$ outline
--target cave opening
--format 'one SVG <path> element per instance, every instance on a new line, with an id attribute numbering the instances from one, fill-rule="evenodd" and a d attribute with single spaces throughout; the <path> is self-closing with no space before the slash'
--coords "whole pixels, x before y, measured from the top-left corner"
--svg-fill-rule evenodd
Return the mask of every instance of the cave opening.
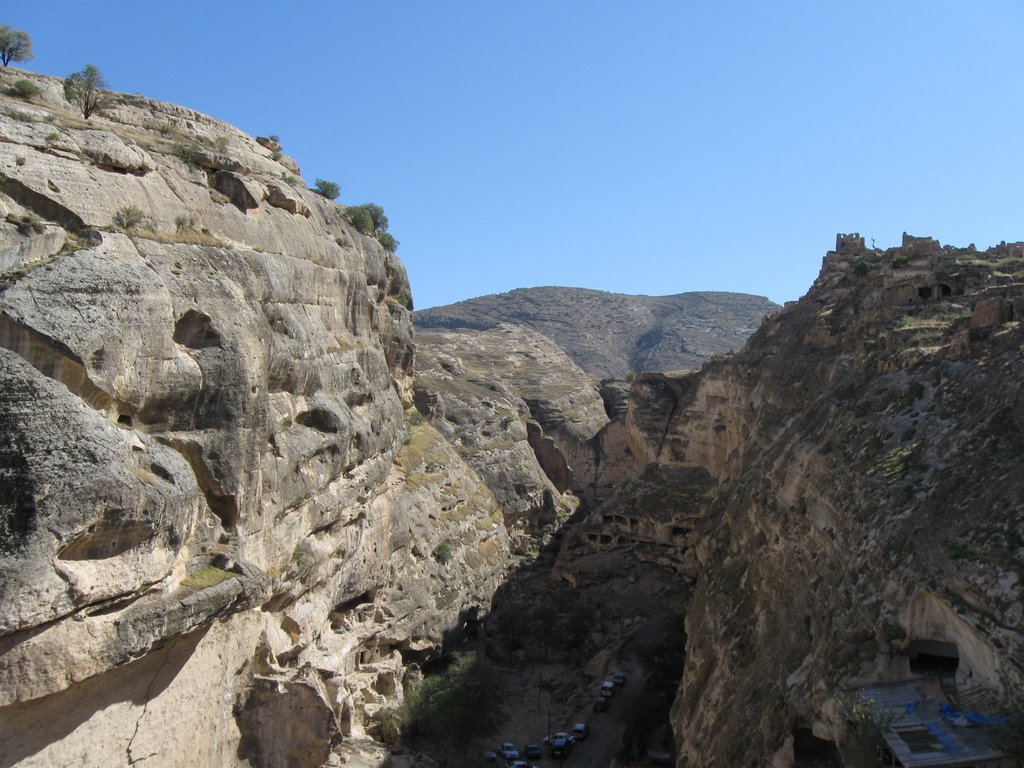
<path id="1" fill-rule="evenodd" d="M 956 645 L 952 643 L 927 639 L 915 639 L 909 645 L 907 651 L 911 673 L 916 674 L 950 676 L 955 674 L 959 666 L 959 653 Z"/>
<path id="2" fill-rule="evenodd" d="M 932 286 L 923 286 L 918 288 L 918 294 L 920 298 L 927 301 L 932 298 L 933 290 Z"/>
<path id="3" fill-rule="evenodd" d="M 792 733 L 793 739 L 793 748 L 794 766 L 798 768 L 815 766 L 813 768 L 839 768 L 843 765 L 839 751 L 833 742 L 815 736 L 810 728 L 795 728 Z"/>

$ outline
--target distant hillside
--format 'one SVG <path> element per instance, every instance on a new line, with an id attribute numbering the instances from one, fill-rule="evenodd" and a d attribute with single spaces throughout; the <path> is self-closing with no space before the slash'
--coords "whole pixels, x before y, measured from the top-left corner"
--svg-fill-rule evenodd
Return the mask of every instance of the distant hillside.
<path id="1" fill-rule="evenodd" d="M 765 316 L 781 308 L 764 297 L 728 292 L 692 292 L 658 297 L 609 293 L 590 289 L 558 287 L 540 287 L 515 290 L 415 312 L 414 323 L 420 329 L 488 329 L 500 323 L 522 324 L 551 338 L 587 373 L 597 378 L 624 377 L 628 372 L 680 370 L 697 367 L 716 354 L 740 349 Z"/>

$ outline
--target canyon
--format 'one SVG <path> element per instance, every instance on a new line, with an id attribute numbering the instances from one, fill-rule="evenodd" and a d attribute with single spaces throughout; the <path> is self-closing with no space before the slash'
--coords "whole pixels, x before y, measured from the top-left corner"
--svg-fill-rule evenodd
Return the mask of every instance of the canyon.
<path id="1" fill-rule="evenodd" d="M 909 234 L 895 249 L 867 248 L 859 235 L 840 235 L 805 297 L 776 311 L 754 296 L 737 324 L 753 332 L 682 366 L 596 382 L 641 360 L 621 355 L 593 372 L 550 337 L 504 318 L 483 327 L 413 327 L 413 286 L 396 254 L 350 225 L 342 206 L 308 189 L 279 143 L 177 105 L 125 94 L 87 121 L 64 100 L 58 79 L 4 69 L 0 90 L 27 76 L 41 89 L 31 101 L 0 95 L 0 630 L 0 765 L 379 765 L 388 759 L 379 724 L 433 664 L 483 632 L 499 595 L 543 554 L 551 559 L 549 582 L 594 604 L 632 583 L 686 618 L 686 663 L 671 715 L 679 766 L 794 765 L 801 733 L 835 744 L 847 738 L 840 694 L 859 686 L 906 680 L 920 658 L 941 655 L 954 665 L 957 690 L 998 692 L 1020 677 L 1024 658 L 1024 480 L 1019 470 L 1024 440 L 1024 244 L 956 248 Z M 586 663 L 599 657 L 607 634 L 588 640 Z"/>

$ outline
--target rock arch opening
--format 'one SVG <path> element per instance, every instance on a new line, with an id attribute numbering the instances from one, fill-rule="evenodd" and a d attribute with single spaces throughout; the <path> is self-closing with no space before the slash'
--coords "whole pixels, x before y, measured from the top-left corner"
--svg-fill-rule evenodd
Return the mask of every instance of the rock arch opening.
<path id="1" fill-rule="evenodd" d="M 953 643 L 927 639 L 913 639 L 907 649 L 910 671 L 914 674 L 929 674 L 947 676 L 955 675 L 959 666 L 959 651 L 957 646 Z"/>

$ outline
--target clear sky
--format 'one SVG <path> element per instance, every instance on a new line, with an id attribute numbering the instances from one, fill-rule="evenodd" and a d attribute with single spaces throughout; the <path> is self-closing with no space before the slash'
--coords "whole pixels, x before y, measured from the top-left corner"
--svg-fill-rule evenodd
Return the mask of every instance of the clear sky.
<path id="1" fill-rule="evenodd" d="M 882 248 L 898 244 L 903 230 L 963 247 L 1024 239 L 1024 53 L 1024 4 L 1018 0 L 749 0 L 402 0 L 134 2 L 48 0 L 5 4 L 0 21 L 31 34 L 36 58 L 18 66 L 61 77 L 90 63 L 100 68 L 114 89 L 179 103 L 229 121 L 252 135 L 277 134 L 309 183 L 317 176 L 338 182 L 343 203 L 377 202 L 385 208 L 410 276 L 417 309 L 532 285 L 561 285 L 654 296 L 694 290 L 729 290 L 765 295 L 778 302 L 796 299 L 809 288 L 836 233 L 858 231 Z"/>

